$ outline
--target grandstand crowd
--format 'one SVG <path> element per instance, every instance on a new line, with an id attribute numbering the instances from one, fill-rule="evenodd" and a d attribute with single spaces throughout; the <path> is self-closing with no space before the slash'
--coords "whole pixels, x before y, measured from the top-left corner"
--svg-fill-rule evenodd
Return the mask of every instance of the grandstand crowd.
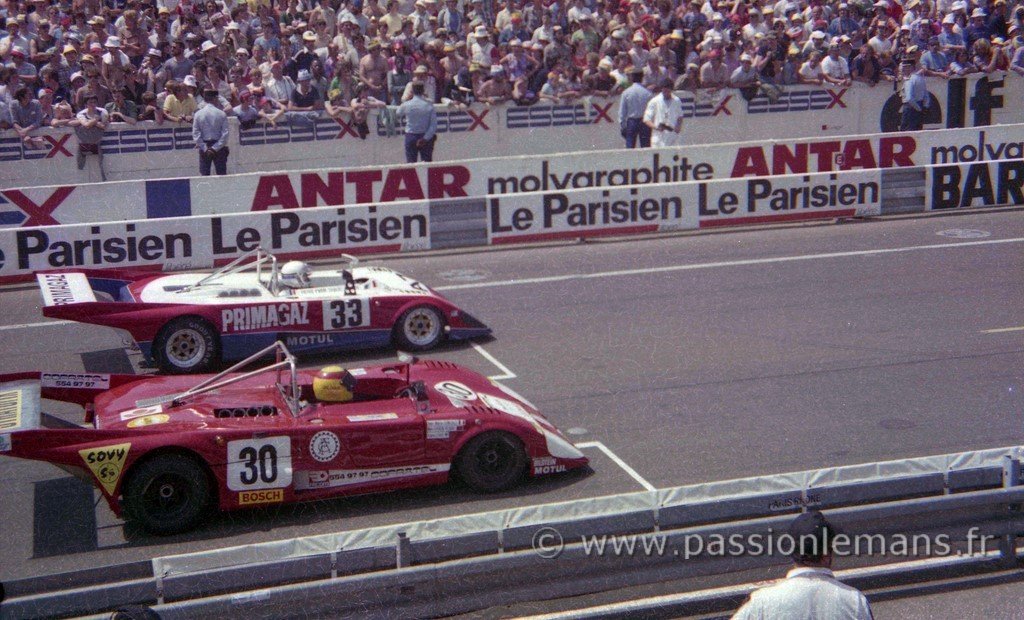
<path id="1" fill-rule="evenodd" d="M 899 63 L 911 59 L 922 74 L 949 78 L 977 72 L 1024 72 L 1024 0 L 935 0 L 777 0 L 355 0 L 0 0 L 0 129 L 15 131 L 29 144 L 40 126 L 80 126 L 97 117 L 106 122 L 188 122 L 205 101 L 203 90 L 217 90 L 214 102 L 245 125 L 260 122 L 300 122 L 325 113 L 352 123 L 365 138 L 367 113 L 371 108 L 398 105 L 412 96 L 412 83 L 424 83 L 427 100 L 448 104 L 566 102 L 580 97 L 616 95 L 631 83 L 627 75 L 640 69 L 652 90 L 669 78 L 678 90 L 738 88 L 747 96 L 795 84 L 876 84 L 897 79 Z"/>

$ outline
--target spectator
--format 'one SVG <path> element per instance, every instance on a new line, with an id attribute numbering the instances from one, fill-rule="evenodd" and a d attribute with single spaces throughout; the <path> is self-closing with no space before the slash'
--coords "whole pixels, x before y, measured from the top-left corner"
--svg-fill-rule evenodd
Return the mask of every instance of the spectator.
<path id="1" fill-rule="evenodd" d="M 217 175 L 227 175 L 226 164 L 229 153 L 229 149 L 226 143 L 228 136 L 228 125 L 226 113 L 217 105 L 219 97 L 218 91 L 213 88 L 206 88 L 203 92 L 203 97 L 207 104 L 196 112 L 192 122 L 192 136 L 199 153 L 199 167 L 201 176 L 210 176 L 212 163 Z"/>
<path id="2" fill-rule="evenodd" d="M 43 124 L 43 113 L 39 100 L 33 99 L 31 88 L 27 86 L 23 86 L 15 92 L 10 104 L 10 114 L 12 125 L 24 145 L 30 148 L 40 148 L 44 145 L 42 137 L 31 134 Z"/>
<path id="3" fill-rule="evenodd" d="M 137 123 L 138 111 L 136 103 L 132 100 L 126 98 L 123 89 L 114 89 L 112 93 L 112 101 L 108 103 L 105 107 L 110 123 L 119 122 L 133 124 Z"/>
<path id="4" fill-rule="evenodd" d="M 425 92 L 423 83 L 417 81 L 413 86 L 413 98 L 399 106 L 397 114 L 405 117 L 406 122 L 405 133 L 405 145 L 406 161 L 411 164 L 421 160 L 427 162 L 431 162 L 433 158 L 433 153 L 436 140 L 437 120 L 436 110 L 432 102 L 427 101 L 424 97 Z"/>
<path id="5" fill-rule="evenodd" d="M 642 148 L 650 147 L 651 135 L 651 128 L 644 123 L 647 106 L 653 96 L 651 92 L 642 85 L 643 74 L 640 69 L 635 68 L 628 72 L 632 85 L 624 91 L 620 98 L 619 113 L 619 119 L 620 132 L 625 141 L 626 148 L 636 148 L 637 144 Z"/>
<path id="6" fill-rule="evenodd" d="M 722 61 L 722 54 L 720 50 L 714 49 L 708 55 L 708 61 L 701 66 L 700 73 L 700 81 L 703 88 L 712 89 L 718 89 L 727 87 L 729 83 L 730 73 Z"/>
<path id="7" fill-rule="evenodd" d="M 852 82 L 851 73 L 847 59 L 840 56 L 840 42 L 834 41 L 829 45 L 828 56 L 821 61 L 821 77 L 828 83 L 843 87 L 850 86 Z"/>
<path id="8" fill-rule="evenodd" d="M 793 557 L 794 567 L 782 581 L 752 593 L 747 603 L 741 607 L 733 617 L 734 620 L 813 618 L 820 620 L 846 619 L 859 620 L 871 620 L 872 614 L 868 601 L 859 591 L 836 580 L 831 570 L 836 531 L 819 511 L 811 511 L 798 516 L 789 527 L 788 535 L 793 539 L 796 548 Z"/>
<path id="9" fill-rule="evenodd" d="M 947 78 L 951 75 L 949 69 L 951 61 L 942 50 L 938 36 L 932 36 L 928 43 L 928 51 L 923 54 L 921 58 L 921 64 L 925 75 L 930 76 Z"/>
<path id="10" fill-rule="evenodd" d="M 512 96 L 512 89 L 511 84 L 507 81 L 503 67 L 496 65 L 490 68 L 490 79 L 483 83 L 476 95 L 477 100 L 488 104 L 501 103 L 510 100 Z"/>
<path id="11" fill-rule="evenodd" d="M 929 108 L 930 97 L 921 71 L 917 70 L 912 60 L 906 59 L 900 64 L 900 74 L 902 81 L 900 92 L 902 101 L 900 131 L 917 131 L 923 129 L 923 122 L 925 111 Z"/>
<path id="12" fill-rule="evenodd" d="M 84 97 L 85 108 L 76 115 L 75 131 L 79 142 L 79 146 L 76 156 L 78 170 L 83 170 L 87 161 L 86 156 L 93 155 L 97 156 L 101 179 L 106 182 L 105 170 L 103 164 L 103 154 L 100 145 L 108 120 L 107 112 L 98 106 L 99 98 L 96 93 L 87 93 Z"/>
<path id="13" fill-rule="evenodd" d="M 171 122 L 180 123 L 191 123 L 198 106 L 193 96 L 187 90 L 188 84 L 195 85 L 195 78 L 189 74 L 182 83 L 174 81 L 169 82 L 167 86 L 168 94 L 164 101 L 162 108 L 164 117 Z"/>
<path id="14" fill-rule="evenodd" d="M 655 147 L 675 146 L 679 144 L 684 114 L 681 100 L 672 93 L 673 84 L 671 79 L 666 78 L 659 85 L 661 94 L 651 98 L 646 107 L 643 119 L 644 124 L 651 130 L 651 145 Z"/>
<path id="15" fill-rule="evenodd" d="M 807 61 L 802 64 L 799 70 L 799 79 L 801 84 L 814 85 L 822 85 L 824 81 L 823 72 L 820 61 L 820 54 L 815 51 L 810 53 Z"/>

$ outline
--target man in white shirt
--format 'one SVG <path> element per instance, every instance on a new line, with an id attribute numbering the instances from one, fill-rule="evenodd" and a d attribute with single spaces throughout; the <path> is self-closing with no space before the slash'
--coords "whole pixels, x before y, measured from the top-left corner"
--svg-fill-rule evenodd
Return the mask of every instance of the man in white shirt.
<path id="1" fill-rule="evenodd" d="M 665 78 L 659 83 L 661 95 L 654 97 L 648 102 L 644 116 L 644 123 L 651 128 L 652 133 L 651 146 L 656 147 L 674 146 L 680 143 L 682 125 L 684 113 L 681 100 L 673 94 L 673 83 L 671 79 Z"/>
<path id="2" fill-rule="evenodd" d="M 791 525 L 788 532 L 795 544 L 793 559 L 796 567 L 789 571 L 785 579 L 752 593 L 748 602 L 733 615 L 733 620 L 767 620 L 771 619 L 800 620 L 872 620 L 873 616 L 868 601 L 860 591 L 836 580 L 830 568 L 832 563 L 832 546 L 836 533 L 820 511 L 813 511 L 799 515 Z"/>

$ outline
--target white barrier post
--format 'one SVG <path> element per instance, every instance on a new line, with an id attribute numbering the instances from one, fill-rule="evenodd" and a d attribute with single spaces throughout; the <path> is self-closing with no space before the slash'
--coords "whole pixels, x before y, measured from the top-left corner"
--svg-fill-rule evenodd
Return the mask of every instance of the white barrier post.
<path id="1" fill-rule="evenodd" d="M 1020 459 L 1014 458 L 1010 455 L 1006 455 L 1003 460 L 1003 488 L 1008 488 L 1020 485 L 1020 479 L 1021 463 Z M 1006 567 L 1016 566 L 1016 534 L 1011 532 L 1001 536 L 999 547 L 1001 564 Z M 1008 508 L 1011 513 L 1020 512 L 1021 504 L 1010 504 Z"/>

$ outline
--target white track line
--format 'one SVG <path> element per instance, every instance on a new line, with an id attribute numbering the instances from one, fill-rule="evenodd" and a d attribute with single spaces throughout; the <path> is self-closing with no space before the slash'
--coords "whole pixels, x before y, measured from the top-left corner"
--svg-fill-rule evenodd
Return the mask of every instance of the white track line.
<path id="1" fill-rule="evenodd" d="M 590 441 L 581 443 L 575 444 L 577 448 L 583 449 L 592 447 L 600 450 L 604 453 L 636 481 L 648 491 L 654 491 L 657 489 L 647 481 L 606 446 L 602 442 L 596 441 Z"/>
<path id="2" fill-rule="evenodd" d="M 500 380 L 517 378 L 517 375 L 514 373 L 492 355 L 475 342 L 470 342 L 471 346 L 486 359 L 504 373 L 500 375 L 493 375 L 488 377 L 489 379 Z"/>
<path id="3" fill-rule="evenodd" d="M 1010 332 L 1019 331 L 1024 331 L 1024 326 L 1020 326 L 1016 327 L 1000 328 L 986 330 L 982 330 L 982 334 L 993 334 Z"/>
<path id="4" fill-rule="evenodd" d="M 724 267 L 755 265 L 835 258 L 867 256 L 928 250 L 945 249 L 1024 242 L 1024 238 L 1005 239 L 902 247 L 895 248 L 839 252 L 728 261 L 621 270 L 592 273 L 569 274 L 553 276 L 461 284 L 435 287 L 435 290 L 442 291 L 509 286 L 577 280 L 661 273 Z"/>

